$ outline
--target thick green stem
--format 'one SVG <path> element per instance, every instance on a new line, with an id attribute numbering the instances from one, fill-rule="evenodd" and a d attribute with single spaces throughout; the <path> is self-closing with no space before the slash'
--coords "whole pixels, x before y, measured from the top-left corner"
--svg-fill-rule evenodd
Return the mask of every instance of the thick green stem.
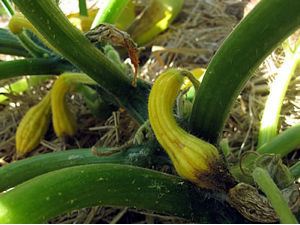
<path id="1" fill-rule="evenodd" d="M 133 79 L 128 76 L 92 44 L 91 44 L 79 30 L 72 25 L 53 1 L 23 0 L 14 0 L 14 2 L 26 17 L 53 47 L 59 51 L 65 58 L 93 79 L 107 92 L 114 96 L 121 107 L 128 111 L 138 122 L 143 123 L 147 118 L 147 97 L 149 90 L 149 86 L 141 81 L 139 81 L 136 89 L 131 84 Z"/>
<path id="2" fill-rule="evenodd" d="M 82 16 L 88 16 L 88 12 L 86 4 L 86 0 L 79 0 L 79 14 Z"/>
<path id="3" fill-rule="evenodd" d="M 105 23 L 114 24 L 116 20 L 119 16 L 122 11 L 127 4 L 128 2 L 128 0 L 102 0 L 101 3 L 102 3 L 101 7 L 98 12 L 95 18 L 91 27 L 91 29 L 95 27 L 99 24 L 101 23 Z"/>
<path id="4" fill-rule="evenodd" d="M 234 223 L 242 223 L 247 222 L 234 212 L 230 212 L 230 207 L 226 204 L 224 205 L 214 198 L 206 198 L 213 193 L 198 188 L 186 182 L 181 178 L 155 171 L 131 166 L 111 164 L 105 164 L 101 165 L 92 165 L 76 166 L 55 171 L 44 174 L 21 184 L 12 189 L 0 195 L 0 223 L 42 223 L 65 212 L 86 207 L 101 205 L 132 207 L 140 209 L 148 209 L 157 212 L 186 218 L 199 223 L 227 223 L 230 221 Z"/>
<path id="5" fill-rule="evenodd" d="M 282 195 L 280 191 L 270 176 L 267 170 L 257 167 L 252 173 L 254 181 L 258 184 L 259 188 L 264 192 L 271 203 L 276 212 L 280 219 L 281 223 L 288 224 L 298 224 L 298 222 L 293 214 L 290 209 L 287 203 Z"/>
<path id="6" fill-rule="evenodd" d="M 16 45 L 11 47 L 6 45 L 2 45 L 1 40 L 0 41 L 0 54 L 10 55 L 19 56 L 28 57 L 32 57 L 32 55 L 22 47 L 19 47 L 19 45 Z"/>
<path id="7" fill-rule="evenodd" d="M 47 58 L 41 58 L 25 59 L 9 61 L 4 62 L 0 62 L 0 72 L 1 70 L 0 80 L 24 75 L 33 75 L 54 74 L 58 75 L 66 71 L 71 71 L 69 70 L 75 69 L 69 63 L 63 60 L 58 57 L 51 57 Z"/>
<path id="8" fill-rule="evenodd" d="M 0 192 L 40 175 L 48 172 L 68 167 L 90 164 L 95 164 L 112 163 L 133 165 L 143 167 L 149 167 L 157 165 L 161 162 L 164 163 L 159 156 L 153 153 L 153 149 L 157 149 L 150 143 L 146 143 L 142 145 L 135 146 L 121 152 L 106 156 L 100 156 L 94 155 L 92 149 L 80 149 L 46 154 L 32 157 L 4 166 L 0 168 Z M 105 152 L 116 149 L 111 147 L 109 148 L 94 149 L 99 152 Z"/>
<path id="9" fill-rule="evenodd" d="M 10 55 L 19 56 L 28 57 L 32 57 L 32 55 L 22 47 L 19 47 L 19 45 L 12 46 L 12 47 L 5 45 L 2 44 L 0 39 L 0 54 Z"/>
<path id="10" fill-rule="evenodd" d="M 300 140 L 299 136 L 300 130 L 300 123 L 289 128 L 281 133 L 266 145 L 263 146 L 257 149 L 257 152 L 260 154 L 270 153 L 274 154 L 278 154 L 282 157 L 286 156 L 286 155 L 292 151 L 300 145 Z"/>
<path id="11" fill-rule="evenodd" d="M 300 60 L 300 41 L 293 52 L 288 44 L 289 43 L 284 42 L 284 46 L 285 52 L 285 60 L 279 71 L 278 75 L 276 76 L 271 88 L 265 107 L 263 117 L 262 117 L 258 140 L 257 148 L 258 148 L 267 143 L 276 137 L 278 129 L 279 116 L 281 109 L 282 103 L 286 93 L 289 83 Z"/>
<path id="12" fill-rule="evenodd" d="M 218 144 L 221 135 L 228 116 L 233 105 L 244 86 L 255 70 L 273 50 L 300 26 L 300 1 L 290 0 L 280 0 L 274 1 L 266 0 L 262 0 L 243 20 L 235 29 L 220 48 L 211 62 L 206 72 L 205 76 L 197 94 L 192 111 L 190 122 L 190 126 L 194 134 L 214 144 Z"/>
<path id="13" fill-rule="evenodd" d="M 51 52 L 39 46 L 33 41 L 29 38 L 27 34 L 23 31 L 17 35 L 19 39 L 23 45 L 31 54 L 33 56 L 37 58 L 41 58 L 42 57 L 46 54 L 51 54 Z"/>

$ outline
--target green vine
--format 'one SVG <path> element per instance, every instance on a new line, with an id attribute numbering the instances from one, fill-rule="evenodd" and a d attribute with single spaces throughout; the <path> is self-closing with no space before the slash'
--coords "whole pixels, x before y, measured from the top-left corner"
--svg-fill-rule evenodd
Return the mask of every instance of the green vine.
<path id="1" fill-rule="evenodd" d="M 165 213 L 170 215 L 182 217 L 194 222 L 203 223 L 207 223 L 212 221 L 216 223 L 226 223 L 236 221 L 246 222 L 241 216 L 235 213 L 229 213 L 227 204 L 224 205 L 214 199 L 208 199 L 209 196 L 213 197 L 212 193 L 207 191 L 198 189 L 197 187 L 186 182 L 181 178 L 174 176 L 151 170 L 130 166 L 111 164 L 104 164 L 102 165 L 87 165 L 71 167 L 47 173 L 37 177 L 17 186 L 12 190 L 0 195 L 0 223 L 42 223 L 64 212 L 85 207 L 99 205 L 122 206 L 132 207 L 140 209 L 148 209 L 160 213 Z"/>

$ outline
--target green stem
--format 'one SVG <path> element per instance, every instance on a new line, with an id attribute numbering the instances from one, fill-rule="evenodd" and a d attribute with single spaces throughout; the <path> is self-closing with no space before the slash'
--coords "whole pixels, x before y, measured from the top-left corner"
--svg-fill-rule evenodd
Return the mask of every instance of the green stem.
<path id="1" fill-rule="evenodd" d="M 86 0 L 79 0 L 79 14 L 82 16 L 88 16 L 88 12 L 86 4 Z"/>
<path id="2" fill-rule="evenodd" d="M 292 50 L 290 50 L 288 43 L 284 42 L 287 46 L 285 48 L 285 52 L 286 54 L 284 62 L 282 66 L 272 85 L 265 107 L 263 116 L 261 122 L 258 140 L 257 149 L 266 143 L 267 143 L 276 137 L 278 129 L 279 116 L 283 100 L 287 90 L 289 84 L 291 79 L 294 74 L 294 71 L 300 60 L 300 41 L 293 52 L 288 52 Z"/>
<path id="3" fill-rule="evenodd" d="M 99 164 L 110 163 L 134 165 L 141 167 L 150 167 L 158 164 L 163 161 L 159 156 L 153 153 L 153 149 L 155 149 L 151 143 L 146 143 L 142 145 L 132 147 L 121 152 L 106 156 L 97 156 L 93 154 L 92 149 L 80 149 L 46 154 L 32 157 L 4 166 L 0 168 L 0 192 L 8 189 L 42 174 L 52 171 L 74 166 L 93 164 Z M 109 147 L 111 148 L 100 148 L 95 151 L 102 152 L 106 152 L 117 148 Z M 18 175 L 22 173 L 22 177 Z"/>
<path id="4" fill-rule="evenodd" d="M 290 209 L 287 203 L 282 195 L 280 191 L 272 179 L 267 171 L 259 167 L 256 167 L 252 174 L 254 181 L 258 184 L 259 188 L 264 192 L 278 215 L 280 219 L 281 223 L 288 224 L 298 224 L 298 222 L 293 214 Z"/>
<path id="5" fill-rule="evenodd" d="M 130 114 L 140 123 L 144 123 L 147 118 L 147 101 L 149 89 L 149 85 L 140 80 L 136 89 L 131 84 L 133 79 L 128 76 L 91 43 L 87 40 L 81 32 L 72 25 L 53 1 L 23 0 L 14 0 L 15 3 L 26 17 L 54 48 L 58 50 L 65 58 L 93 79 L 108 93 L 112 94 L 116 99 L 120 107 L 124 108 Z M 35 13 L 32 13 L 33 9 Z"/>
<path id="6" fill-rule="evenodd" d="M 1 2 L 3 7 L 6 11 L 11 18 L 14 14 L 15 13 L 11 5 L 8 0 L 2 0 Z"/>
<path id="7" fill-rule="evenodd" d="M 97 14 L 92 24 L 91 29 L 95 27 L 99 24 L 101 23 L 105 23 L 114 24 L 116 20 L 128 2 L 128 0 L 103 0 L 101 1 L 102 5 Z"/>
<path id="8" fill-rule="evenodd" d="M 6 45 L 2 45 L 1 40 L 0 41 L 0 54 L 10 55 L 19 56 L 28 57 L 32 57 L 32 55 L 27 52 L 29 51 L 26 51 L 23 47 L 21 48 L 20 49 L 18 45 L 11 47 Z"/>
<path id="9" fill-rule="evenodd" d="M 146 209 L 175 216 L 183 217 L 199 223 L 224 223 L 240 221 L 242 223 L 247 222 L 235 213 L 231 213 L 227 204 L 224 205 L 214 198 L 206 198 L 212 194 L 186 182 L 181 178 L 163 173 L 147 169 L 125 165 L 107 164 L 102 165 L 85 165 L 66 168 L 47 173 L 27 181 L 0 195 L 0 223 L 42 223 L 65 212 L 86 207 L 101 205 L 132 207 L 140 209 Z"/>
<path id="10" fill-rule="evenodd" d="M 300 124 L 298 124 L 291 127 L 281 133 L 273 139 L 267 144 L 266 144 L 255 151 L 261 155 L 268 153 L 269 154 L 278 154 L 282 157 L 286 156 L 286 155 L 292 151 L 300 145 L 300 140 L 299 136 L 300 130 Z M 238 181 L 247 183 L 251 183 L 253 182 L 252 178 L 245 176 L 240 169 L 240 168 L 239 164 L 236 165 L 230 168 L 230 171 L 233 175 Z M 257 156 L 253 154 L 249 154 L 247 157 L 246 155 L 242 161 L 242 163 L 243 169 L 248 173 L 249 173 L 253 170 L 254 162 Z"/>
<path id="11" fill-rule="evenodd" d="M 27 34 L 24 31 L 17 35 L 19 39 L 23 45 L 31 54 L 33 56 L 37 58 L 41 58 L 46 54 L 48 54 L 48 56 L 51 52 L 39 46 L 30 39 Z"/>
<path id="12" fill-rule="evenodd" d="M 41 75 L 46 74 L 48 75 L 53 74 L 58 75 L 66 71 L 74 70 L 74 68 L 70 64 L 59 57 L 51 57 L 47 58 L 41 58 L 25 59 L 9 61 L 4 62 L 0 62 L 0 72 L 1 70 L 0 80 L 24 75 Z"/>
<path id="13" fill-rule="evenodd" d="M 300 130 L 300 123 L 298 124 L 293 126 L 284 131 L 277 136 L 273 139 L 268 144 L 261 147 L 256 150 L 260 154 L 270 153 L 274 154 L 278 154 L 282 157 L 286 156 L 286 155 L 292 151 L 300 145 L 300 140 L 299 136 Z"/>
<path id="14" fill-rule="evenodd" d="M 290 0 L 282 0 L 276 1 L 262 0 L 241 22 L 230 35 L 223 44 L 214 57 L 209 66 L 195 99 L 190 120 L 190 126 L 194 134 L 214 144 L 218 144 L 221 135 L 231 109 L 233 105 L 244 86 L 255 70 L 271 52 L 291 34 L 299 28 L 300 24 L 300 15 L 299 11 L 300 5 L 300 1 Z"/>
<path id="15" fill-rule="evenodd" d="M 19 40 L 6 29 L 0 28 L 0 52 L 1 54 L 14 55 L 27 57 L 31 57 L 31 53 L 30 55 L 27 50 L 23 47 Z"/>

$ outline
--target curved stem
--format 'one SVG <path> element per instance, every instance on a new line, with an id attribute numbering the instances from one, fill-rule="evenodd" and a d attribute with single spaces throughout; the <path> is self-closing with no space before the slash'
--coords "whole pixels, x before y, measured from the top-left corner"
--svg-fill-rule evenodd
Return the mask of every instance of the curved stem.
<path id="1" fill-rule="evenodd" d="M 48 58 L 41 58 L 25 59 L 17 60 L 2 62 L 0 64 L 0 72 L 1 70 L 0 80 L 19 76 L 24 75 L 41 75 L 46 74 L 48 75 L 53 74 L 57 74 L 57 75 L 65 71 L 75 70 L 73 66 L 58 57 L 50 57 Z"/>
<path id="2" fill-rule="evenodd" d="M 252 173 L 254 181 L 258 184 L 259 188 L 264 192 L 278 215 L 281 222 L 281 223 L 286 224 L 298 224 L 298 222 L 293 214 L 290 209 L 287 203 L 282 195 L 280 191 L 270 176 L 267 170 L 257 167 Z"/>
<path id="3" fill-rule="evenodd" d="M 149 167 L 158 165 L 164 161 L 156 154 L 152 152 L 156 149 L 151 143 L 146 143 L 142 145 L 135 146 L 120 152 L 106 156 L 98 156 L 94 154 L 92 149 L 83 149 L 71 150 L 60 152 L 50 153 L 43 155 L 36 156 L 21 160 L 17 162 L 4 166 L 0 168 L 0 192 L 8 189 L 42 174 L 68 167 L 91 164 L 96 164 L 113 163 L 133 165 L 143 167 Z M 116 148 L 111 147 L 109 148 L 94 149 L 99 152 L 104 152 L 116 149 Z M 18 175 L 22 172 L 22 176 Z"/>
<path id="4" fill-rule="evenodd" d="M 245 220 L 235 213 L 229 213 L 229 206 L 222 204 L 214 198 L 207 198 L 207 196 L 213 196 L 211 192 L 201 190 L 195 186 L 186 182 L 181 178 L 155 171 L 131 166 L 111 164 L 106 164 L 102 165 L 89 165 L 77 166 L 54 171 L 37 177 L 17 186 L 13 189 L 6 192 L 0 195 L 0 223 L 42 223 L 58 215 L 68 211 L 92 206 L 103 205 L 133 207 L 140 209 L 148 209 L 157 212 L 186 218 L 199 223 L 224 223 L 230 221 L 239 221 L 244 224 Z"/>
<path id="5" fill-rule="evenodd" d="M 300 1 L 288 0 L 271 1 L 267 0 L 262 0 L 241 22 L 235 29 L 223 44 L 214 57 L 209 66 L 195 99 L 190 119 L 190 126 L 194 134 L 214 144 L 218 144 L 221 135 L 226 121 L 234 102 L 248 80 L 252 75 L 255 70 L 272 51 L 291 34 L 299 28 L 300 24 L 300 14 L 298 9 L 300 8 Z"/>
<path id="6" fill-rule="evenodd" d="M 27 52 L 29 51 L 27 51 L 22 47 L 18 46 L 20 45 L 9 46 L 5 44 L 2 44 L 0 39 L 0 54 L 12 55 L 16 56 L 31 57 L 33 56 Z"/>
<path id="7" fill-rule="evenodd" d="M 27 50 L 27 51 L 31 53 L 31 55 L 37 58 L 41 58 L 46 54 L 48 54 L 48 56 L 51 52 L 39 46 L 33 41 L 29 38 L 27 34 L 24 31 L 18 34 L 17 35 L 19 39 L 23 45 Z"/>

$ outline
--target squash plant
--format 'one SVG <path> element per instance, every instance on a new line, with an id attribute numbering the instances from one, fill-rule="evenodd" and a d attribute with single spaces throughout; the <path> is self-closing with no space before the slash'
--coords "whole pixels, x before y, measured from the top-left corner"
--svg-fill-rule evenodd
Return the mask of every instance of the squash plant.
<path id="1" fill-rule="evenodd" d="M 76 28 L 70 23 L 54 1 L 22 0 L 13 0 L 14 3 L 47 42 L 48 46 L 36 38 L 31 38 L 29 33 L 22 32 L 17 39 L 5 30 L 1 30 L 1 53 L 23 55 L 25 59 L 0 63 L 1 79 L 25 75 L 59 74 L 72 71 L 89 76 L 95 83 L 89 87 L 96 88 L 103 100 L 123 109 L 141 125 L 141 129 L 146 127 L 152 136 L 149 141 L 128 148 L 120 152 L 103 157 L 96 156 L 93 151 L 109 152 L 115 148 L 83 149 L 54 153 L 28 158 L 0 168 L 0 190 L 5 192 L 0 195 L 0 223 L 41 223 L 64 212 L 89 206 L 104 205 L 135 207 L 178 216 L 200 223 L 243 223 L 251 221 L 264 223 L 279 221 L 292 224 L 297 222 L 282 194 L 282 190 L 288 189 L 291 193 L 295 193 L 294 179 L 299 177 L 299 163 L 289 171 L 281 162 L 277 154 L 283 157 L 299 145 L 299 125 L 290 128 L 260 147 L 257 152 L 261 154 L 270 153 L 257 157 L 247 157 L 243 166 L 250 166 L 253 179 L 249 179 L 239 167 L 228 168 L 217 150 L 224 125 L 234 101 L 255 70 L 271 52 L 300 26 L 300 2 L 293 0 L 262 0 L 248 16 L 242 20 L 218 51 L 212 60 L 200 86 L 195 82 L 197 89 L 190 118 L 188 124 L 194 136 L 181 129 L 175 121 L 172 114 L 173 104 L 182 80 L 182 75 L 186 75 L 193 80 L 187 71 L 171 70 L 155 84 L 152 90 L 149 84 L 138 78 L 136 87 L 132 86 L 132 80 L 115 61 L 110 59 L 97 48 Z M 167 151 L 178 173 L 182 178 L 143 168 L 170 162 L 162 152 L 162 148 Z M 266 195 L 261 194 L 252 185 L 254 181 Z M 148 121 L 149 115 L 155 136 L 150 130 Z M 258 200 L 252 205 L 247 202 L 248 198 Z M 3 0 L 9 12 L 13 13 L 7 1 Z M 170 78 L 176 85 L 166 85 Z M 115 7 L 118 1 L 112 1 L 110 7 Z M 98 16 L 101 20 L 105 23 L 105 16 Z M 206 166 L 198 162 L 207 162 Z M 271 204 L 280 206 L 272 208 Z M 28 48 L 21 46 L 20 41 Z M 104 13 L 109 18 L 115 18 Z M 80 1 L 83 8 L 85 4 Z M 148 100 L 150 91 L 149 108 Z"/>

